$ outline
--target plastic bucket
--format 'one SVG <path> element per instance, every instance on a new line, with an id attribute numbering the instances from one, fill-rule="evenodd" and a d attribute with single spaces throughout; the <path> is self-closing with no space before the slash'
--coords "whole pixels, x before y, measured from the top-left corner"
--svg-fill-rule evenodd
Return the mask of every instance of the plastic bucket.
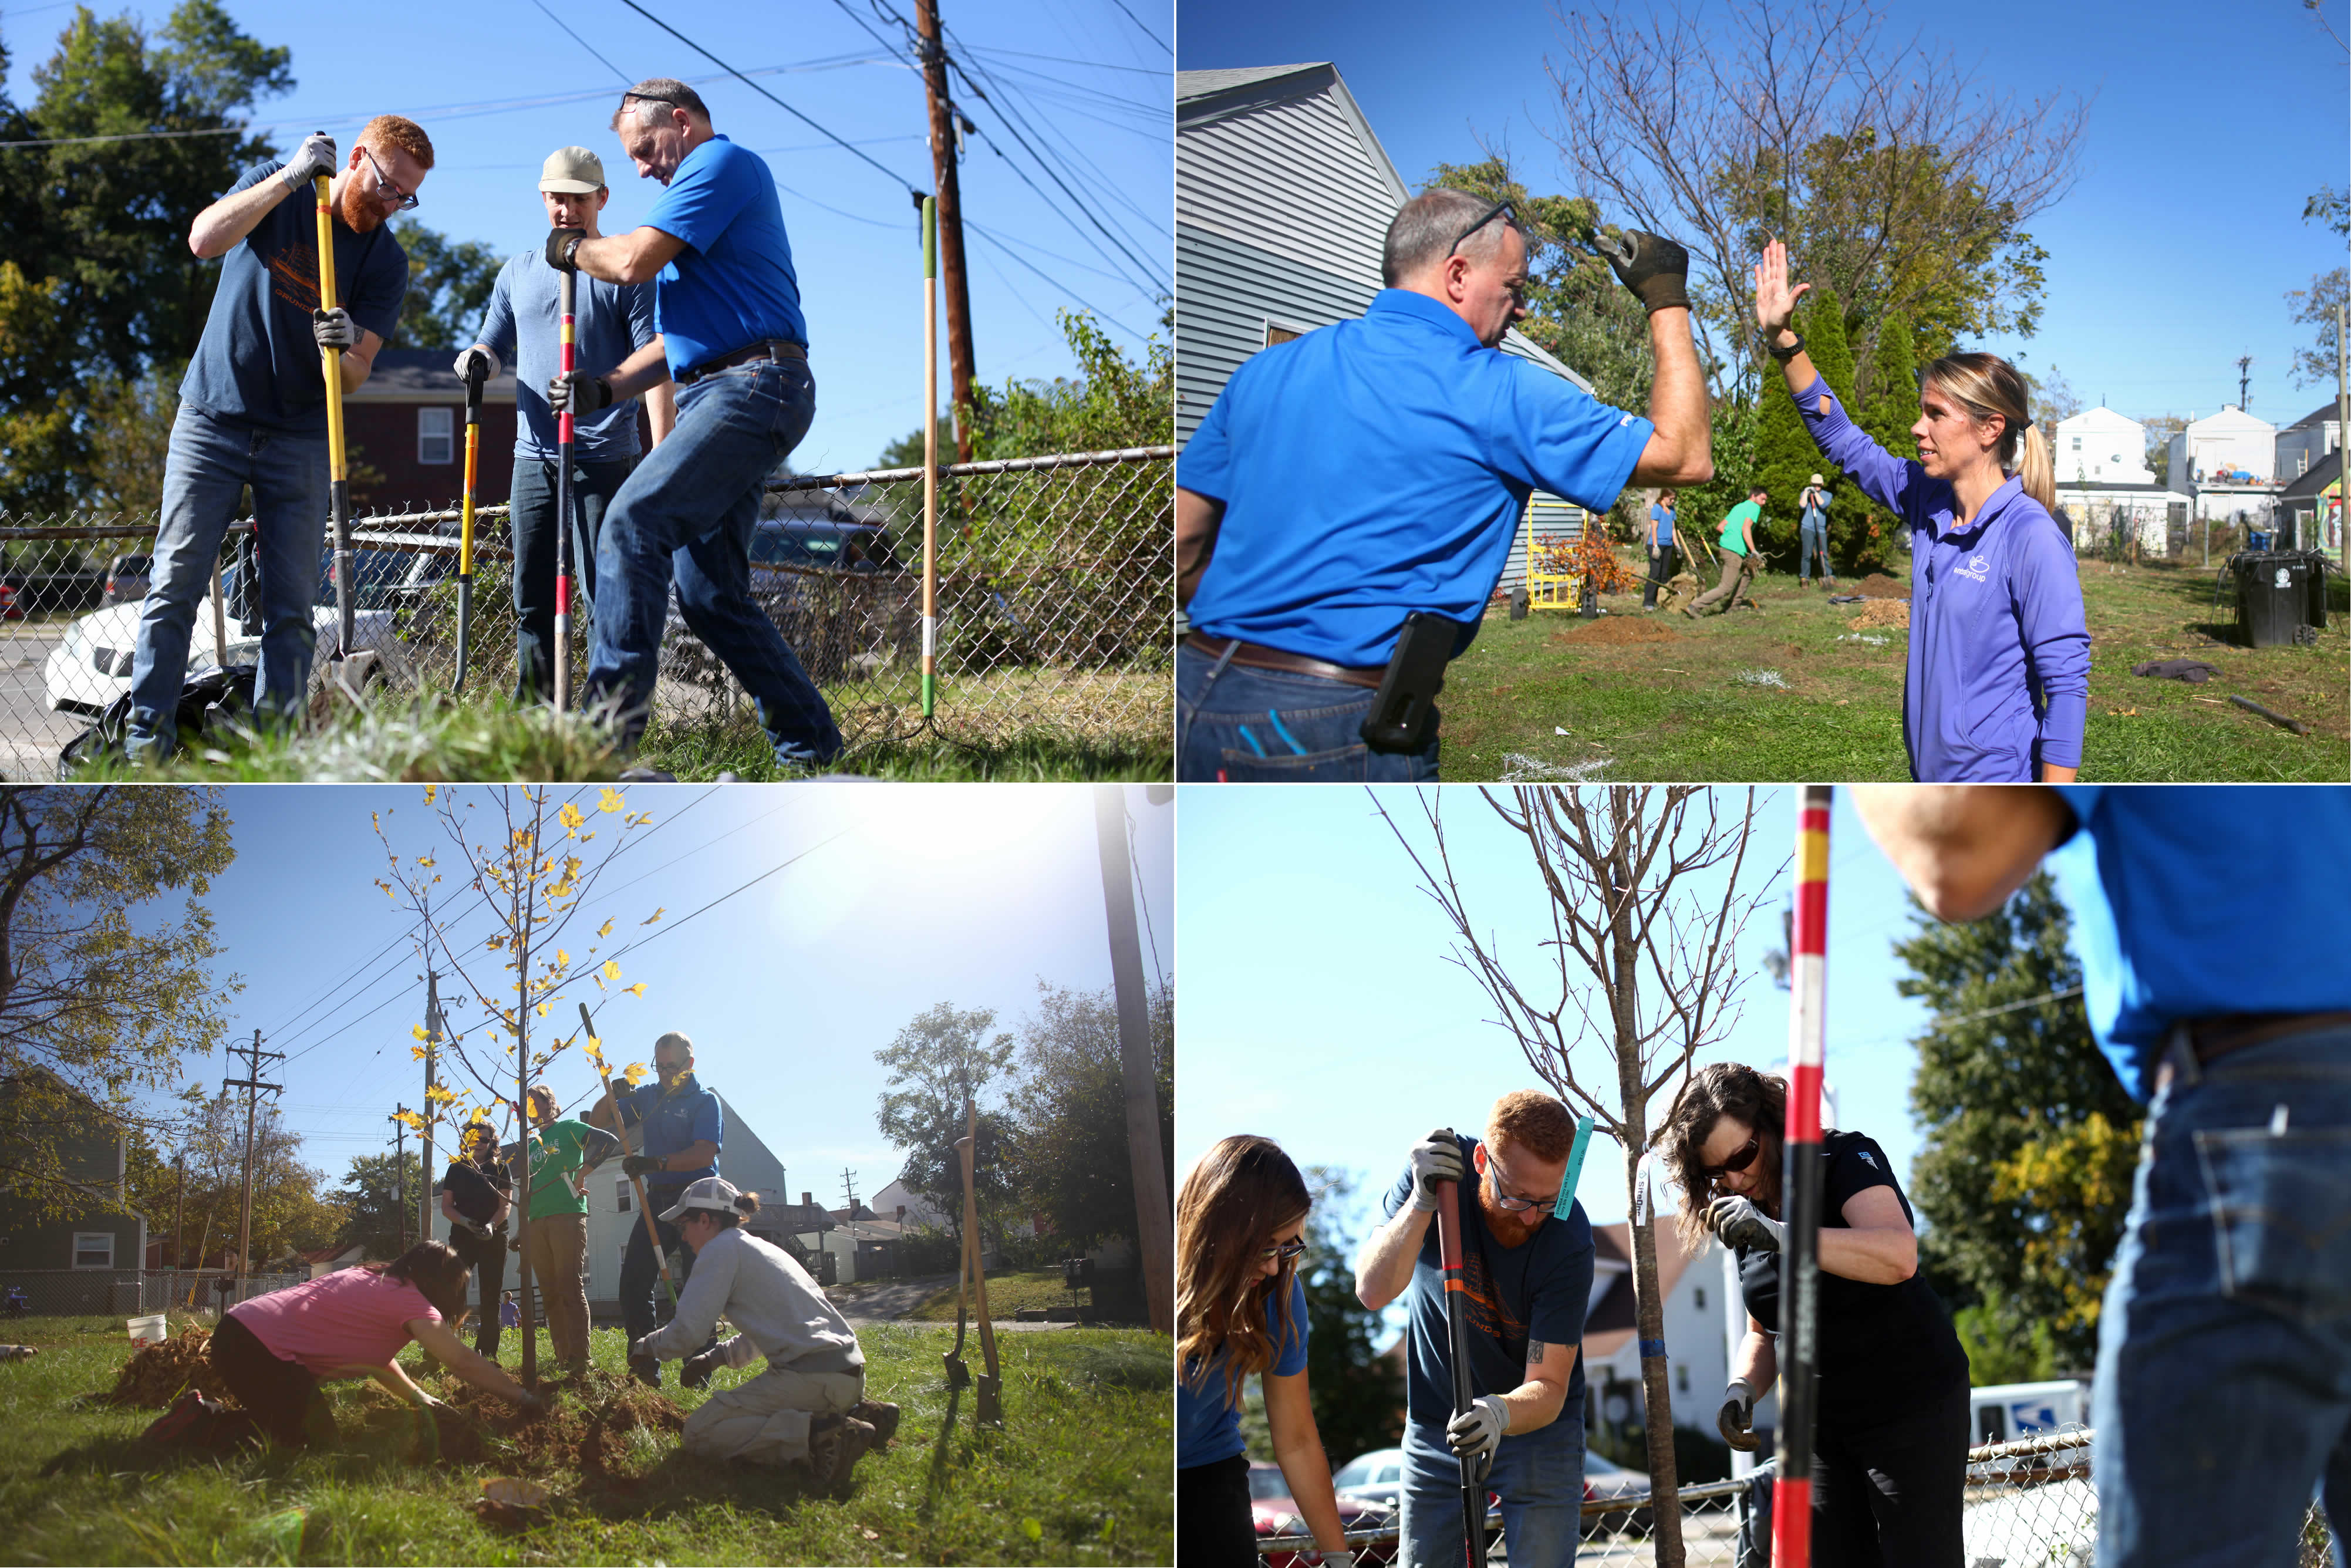
<path id="1" fill-rule="evenodd" d="M 128 1319 L 129 1335 L 133 1343 L 160 1342 L 168 1337 L 167 1314 L 158 1313 Z"/>

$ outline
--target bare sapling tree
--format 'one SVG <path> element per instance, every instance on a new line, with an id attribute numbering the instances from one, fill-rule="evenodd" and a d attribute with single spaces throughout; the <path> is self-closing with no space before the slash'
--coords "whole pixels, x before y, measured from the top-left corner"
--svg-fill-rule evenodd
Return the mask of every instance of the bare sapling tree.
<path id="1" fill-rule="evenodd" d="M 531 1020 L 550 1018 L 569 989 L 582 978 L 642 998 L 644 983 L 622 986 L 618 954 L 596 960 L 619 921 L 606 917 L 577 959 L 564 944 L 574 926 L 588 916 L 600 878 L 628 847 L 628 834 L 651 823 L 651 812 L 629 812 L 621 791 L 604 788 L 591 811 L 554 800 L 552 789 L 522 787 L 488 791 L 457 791 L 427 785 L 423 802 L 463 876 L 453 888 L 461 908 L 454 915 L 436 906 L 434 891 L 443 881 L 436 852 L 406 855 L 394 849 L 381 811 L 372 819 L 389 863 L 389 875 L 376 883 L 418 918 L 421 954 L 453 973 L 457 982 L 444 999 L 482 1009 L 482 1021 L 470 1030 L 415 1029 L 417 1059 L 434 1046 L 484 1096 L 469 1108 L 475 1090 L 435 1085 L 425 1111 L 403 1118 L 421 1132 L 427 1117 L 454 1129 L 499 1113 L 515 1128 L 517 1174 L 513 1218 L 521 1261 L 518 1276 L 523 1385 L 535 1387 L 538 1371 L 529 1226 L 532 1151 L 538 1139 L 528 1114 L 528 1088 L 587 1036 L 585 1021 L 566 1033 L 558 1026 L 534 1045 Z M 601 816 L 619 817 L 619 826 L 592 852 L 600 831 L 589 824 Z M 646 1075 L 642 1063 L 620 1070 L 632 1085 Z M 601 1076 L 607 1067 L 599 1045 L 590 1047 Z M 656 924 L 664 912 L 658 908 L 640 925 Z"/>
<path id="2" fill-rule="evenodd" d="M 1733 956 L 1736 944 L 1778 874 L 1758 877 L 1746 865 L 1757 802 L 1752 789 L 1733 808 L 1717 792 L 1702 789 L 1611 787 L 1604 790 L 1541 788 L 1479 791 L 1497 819 L 1523 840 L 1547 902 L 1548 929 L 1531 945 L 1479 932 L 1449 851 L 1437 790 L 1418 795 L 1430 840 L 1424 849 L 1379 807 L 1455 934 L 1449 958 L 1477 979 L 1536 1075 L 1567 1103 L 1620 1145 L 1634 1203 L 1630 1224 L 1651 1495 L 1669 1498 L 1677 1487 L 1653 1208 L 1641 1198 L 1652 1099 L 1677 1094 L 1698 1052 L 1723 1040 L 1738 1019 L 1745 979 Z M 1684 1553 L 1677 1509 L 1656 1509 L 1656 1563 L 1679 1568 Z"/>
<path id="3" fill-rule="evenodd" d="M 1977 68 L 1920 37 L 1888 37 L 1882 8 L 1869 0 L 1799 0 L 1724 8 L 1600 2 L 1555 9 L 1562 47 L 1546 61 L 1563 108 L 1552 137 L 1578 193 L 1596 200 L 1614 221 L 1673 235 L 1690 248 L 1698 329 L 1717 362 L 1740 367 L 1741 394 L 1751 393 L 1759 350 L 1751 313 L 1752 266 L 1768 237 L 1784 238 L 1807 277 L 1832 286 L 1848 316 L 1857 364 L 1872 363 L 1879 324 L 1897 315 L 1978 336 L 2007 329 L 2029 334 L 2038 311 L 2041 255 L 2020 227 L 2072 189 L 2085 141 L 2088 105 L 2078 98 L 2022 100 L 1990 87 Z"/>

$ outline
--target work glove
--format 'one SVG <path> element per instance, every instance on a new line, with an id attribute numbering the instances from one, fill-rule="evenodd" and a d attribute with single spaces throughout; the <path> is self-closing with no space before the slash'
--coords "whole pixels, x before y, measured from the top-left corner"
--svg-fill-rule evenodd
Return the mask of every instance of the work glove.
<path id="1" fill-rule="evenodd" d="M 314 338 L 319 348 L 348 350 L 355 348 L 359 343 L 360 329 L 346 309 L 340 306 L 329 309 L 313 310 Z"/>
<path id="2" fill-rule="evenodd" d="M 559 271 L 576 273 L 574 256 L 577 246 L 587 237 L 586 231 L 580 228 L 558 227 L 551 230 L 544 246 L 542 253 L 549 264 Z"/>
<path id="3" fill-rule="evenodd" d="M 1743 1379 L 1735 1379 L 1727 1386 L 1725 1401 L 1718 1416 L 1719 1430 L 1728 1445 L 1738 1450 L 1750 1452 L 1758 1448 L 1760 1442 L 1750 1427 L 1755 1396 L 1751 1386 Z"/>
<path id="4" fill-rule="evenodd" d="M 1509 1427 L 1509 1410 L 1500 1395 L 1478 1396 L 1468 1409 L 1453 1416 L 1447 1427 L 1447 1441 L 1456 1454 L 1465 1458 L 1492 1456 Z"/>
<path id="5" fill-rule="evenodd" d="M 715 1369 L 722 1364 L 722 1358 L 716 1349 L 687 1357 L 682 1364 L 680 1375 L 681 1386 L 691 1389 L 697 1389 L 706 1385 Z"/>
<path id="6" fill-rule="evenodd" d="M 1353 1551 L 1322 1552 L 1310 1559 L 1321 1568 L 1355 1568 L 1356 1557 Z"/>
<path id="7" fill-rule="evenodd" d="M 632 1176 L 643 1176 L 662 1171 L 665 1166 L 665 1158 L 640 1154 L 626 1155 L 622 1162 L 622 1168 L 625 1175 Z"/>
<path id="8" fill-rule="evenodd" d="M 1714 1199 L 1707 1206 L 1706 1221 L 1722 1241 L 1736 1249 L 1780 1252 L 1784 1248 L 1785 1224 L 1763 1214 L 1748 1197 L 1726 1195 Z"/>
<path id="9" fill-rule="evenodd" d="M 501 362 L 495 352 L 483 345 L 475 343 L 458 354 L 453 365 L 453 372 L 461 382 L 469 382 L 469 374 L 475 364 L 481 365 L 481 377 L 485 383 L 496 378 L 500 371 Z"/>
<path id="10" fill-rule="evenodd" d="M 1417 1211 L 1434 1213 L 1438 1205 L 1432 1183 L 1442 1181 L 1458 1182 L 1464 1178 L 1464 1163 L 1458 1145 L 1449 1130 L 1438 1128 L 1411 1150 L 1410 1160 L 1414 1182 L 1410 1206 Z"/>
<path id="11" fill-rule="evenodd" d="M 340 165 L 334 139 L 323 132 L 314 132 L 304 140 L 279 174 L 290 189 L 299 192 L 308 185 L 319 174 L 332 175 Z"/>
<path id="12" fill-rule="evenodd" d="M 1688 308 L 1687 277 L 1689 262 L 1687 250 L 1674 240 L 1636 229 L 1624 229 L 1616 240 L 1599 236 L 1594 244 L 1620 280 L 1651 313 L 1668 308 Z"/>
<path id="13" fill-rule="evenodd" d="M 559 373 L 549 381 L 548 395 L 551 409 L 558 413 L 569 411 L 576 417 L 600 412 L 611 406 L 614 400 L 610 382 L 576 369 L 567 375 Z"/>

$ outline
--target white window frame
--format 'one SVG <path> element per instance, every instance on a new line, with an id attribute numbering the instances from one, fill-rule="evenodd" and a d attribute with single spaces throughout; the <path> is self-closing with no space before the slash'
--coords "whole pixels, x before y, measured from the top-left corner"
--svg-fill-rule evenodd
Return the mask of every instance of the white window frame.
<path id="1" fill-rule="evenodd" d="M 616 1179 L 615 1190 L 616 1199 L 616 1213 L 626 1214 L 632 1211 L 632 1192 L 630 1184 L 626 1177 Z"/>
<path id="2" fill-rule="evenodd" d="M 112 1231 L 101 1232 L 72 1232 L 71 1266 L 78 1270 L 110 1270 L 115 1267 L 115 1235 Z M 104 1261 L 99 1262 L 83 1262 L 82 1258 L 86 1242 L 103 1242 Z M 95 1251 L 101 1249 L 92 1246 L 89 1250 Z"/>
<path id="3" fill-rule="evenodd" d="M 417 408 L 417 461 L 420 465 L 447 465 L 455 462 L 455 411 L 446 406 Z"/>
<path id="4" fill-rule="evenodd" d="M 1309 329 L 1270 317 L 1261 318 L 1262 324 L 1261 343 L 1262 347 L 1271 347 L 1281 341 L 1288 341 L 1305 335 Z M 1284 336 L 1277 338 L 1277 331 Z"/>

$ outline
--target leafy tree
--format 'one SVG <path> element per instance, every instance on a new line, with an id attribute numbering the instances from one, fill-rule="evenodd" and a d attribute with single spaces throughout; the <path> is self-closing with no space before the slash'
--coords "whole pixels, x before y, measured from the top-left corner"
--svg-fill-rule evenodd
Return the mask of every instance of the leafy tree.
<path id="1" fill-rule="evenodd" d="M 2170 438 L 2182 433 L 2189 422 L 2185 416 L 2168 413 L 2141 420 L 2147 444 L 2146 458 L 2157 484 L 2169 485 L 2168 461 Z"/>
<path id="2" fill-rule="evenodd" d="M 170 1124 L 148 1101 L 178 1088 L 183 1061 L 217 1050 L 224 1030 L 223 1005 L 243 984 L 216 967 L 224 952 L 202 898 L 235 855 L 220 792 L 148 786 L 78 788 L 0 786 L 0 1078 L 17 1082 L 10 1134 L 0 1149 L 0 1180 L 20 1208 L 52 1215 L 88 1199 L 60 1156 L 70 1125 L 93 1111 L 121 1125 L 159 1133 Z"/>
<path id="3" fill-rule="evenodd" d="M 1115 998 L 1110 988 L 1083 994 L 1039 981 L 1037 1010 L 1021 1027 L 1019 1055 L 1005 1107 L 1013 1125 L 1014 1172 L 1030 1207 L 1049 1217 L 1058 1239 L 1077 1249 L 1135 1232 L 1136 1210 L 1125 1121 L 1125 1095 Z M 1173 992 L 1164 986 L 1150 1000 L 1153 1057 L 1164 1149 L 1173 1150 Z"/>
<path id="4" fill-rule="evenodd" d="M 504 260 L 489 246 L 475 241 L 455 241 L 411 218 L 397 219 L 392 226 L 408 258 L 408 287 L 392 347 L 457 350 L 474 342 Z"/>
<path id="5" fill-rule="evenodd" d="M 965 1136 L 967 1097 L 981 1099 L 990 1084 L 1008 1074 L 1019 1048 L 1010 1032 L 989 1033 L 996 1020 L 993 1009 L 959 1010 L 942 1001 L 914 1017 L 874 1059 L 889 1071 L 876 1122 L 884 1138 L 908 1153 L 902 1177 L 912 1189 L 943 1198 L 952 1234 L 962 1236 L 962 1174 L 956 1141 Z M 974 1187 L 979 1197 L 984 1230 L 1001 1215 L 1019 1191 L 1014 1171 L 1001 1159 L 988 1157 L 1009 1129 L 1005 1116 L 984 1106 L 979 1112 Z"/>
<path id="6" fill-rule="evenodd" d="M 877 469 L 921 468 L 925 461 L 925 432 L 919 427 L 886 445 L 876 459 Z M 954 462 L 955 440 L 951 418 L 944 409 L 936 417 L 938 453 L 942 463 Z"/>
<path id="7" fill-rule="evenodd" d="M 2005 1384 L 2046 1381 L 2055 1377 L 2058 1370 L 2054 1343 L 2047 1322 L 2032 1323 L 2022 1338 L 2011 1332 L 2018 1326 L 2006 1322 L 1981 1304 L 1962 1307 L 1953 1313 L 1955 1330 L 1970 1364 L 1971 1385 L 1981 1387 Z"/>
<path id="8" fill-rule="evenodd" d="M 1313 1166 L 1304 1173 L 1315 1198 L 1305 1236 L 1309 1250 L 1299 1260 L 1311 1336 L 1308 1346 L 1309 1384 L 1318 1430 L 1334 1468 L 1364 1451 L 1393 1446 L 1401 1440 L 1404 1409 L 1404 1378 L 1374 1347 L 1384 1331 L 1380 1314 L 1364 1308 L 1355 1293 L 1353 1257 L 1361 1238 L 1346 1223 L 1357 1191 L 1352 1175 L 1343 1170 Z"/>
<path id="9" fill-rule="evenodd" d="M 1911 1106 L 1927 1134 L 1910 1184 L 1913 1201 L 1928 1224 L 1921 1236 L 1922 1264 L 1968 1305 L 1980 1304 L 1988 1339 L 2026 1343 L 2032 1324 L 2048 1324 L 2057 1360 L 2085 1365 L 2095 1354 L 2097 1306 L 2125 1216 L 2139 1113 L 2096 1048 L 2079 999 L 2080 968 L 2066 945 L 2070 920 L 2046 873 L 2040 873 L 1996 915 L 1959 925 L 1924 922 L 1894 949 L 1911 969 L 1896 989 L 1928 1002 L 1938 1016 L 1920 1039 Z"/>
<path id="10" fill-rule="evenodd" d="M 1792 570 L 1798 565 L 1800 508 L 1797 499 L 1813 472 L 1823 472 L 1825 461 L 1808 431 L 1777 365 L 1764 382 L 1754 476 L 1770 491 L 1762 522 L 1755 530 L 1758 543 L 1780 570 Z M 1818 371 L 1852 415 L 1858 406 L 1854 395 L 1854 361 L 1844 335 L 1843 313 L 1833 292 L 1818 287 L 1807 296 L 1795 329 L 1805 340 L 1805 351 Z M 1851 505 L 1854 497 L 1848 485 L 1841 499 Z"/>
<path id="11" fill-rule="evenodd" d="M 1169 345 L 1155 335 L 1147 340 L 1143 361 L 1130 361 L 1087 311 L 1056 312 L 1081 373 L 1048 382 L 1008 381 L 1000 391 L 974 384 L 974 460 L 992 460 L 1172 443 L 1174 358 Z"/>
<path id="12" fill-rule="evenodd" d="M 340 1199 L 345 1216 L 335 1239 L 339 1245 L 362 1244 L 371 1259 L 389 1259 L 423 1239 L 415 1233 L 417 1197 L 423 1176 L 418 1155 L 386 1153 L 354 1156 L 344 1177 Z"/>
<path id="13" fill-rule="evenodd" d="M 2294 320 L 2313 329 L 2308 344 L 2294 350 L 2292 372 L 2296 386 L 2331 383 L 2336 381 L 2339 367 L 2335 313 L 2351 295 L 2351 269 L 2337 267 L 2314 277 L 2307 289 L 2289 291 L 2286 297 Z M 2325 185 L 2306 202 L 2304 221 L 2317 222 L 2351 240 L 2351 190 L 2339 191 Z"/>
<path id="14" fill-rule="evenodd" d="M 1905 321 L 1891 320 L 1878 335 L 1859 423 L 1884 449 L 1899 457 L 1915 456 L 1917 443 L 1912 432 L 1920 413 L 1913 336 Z M 1833 558 L 1845 570 L 1863 573 L 1885 569 L 1903 539 L 1897 520 L 1848 484 L 1840 507 L 1832 507 L 1830 538 Z"/>
<path id="15" fill-rule="evenodd" d="M 86 499 L 92 507 L 133 517 L 160 512 L 170 437 L 179 405 L 178 389 L 185 365 L 180 359 L 157 360 L 136 377 L 127 381 L 110 373 L 89 386 L 82 433 L 88 444 Z"/>

